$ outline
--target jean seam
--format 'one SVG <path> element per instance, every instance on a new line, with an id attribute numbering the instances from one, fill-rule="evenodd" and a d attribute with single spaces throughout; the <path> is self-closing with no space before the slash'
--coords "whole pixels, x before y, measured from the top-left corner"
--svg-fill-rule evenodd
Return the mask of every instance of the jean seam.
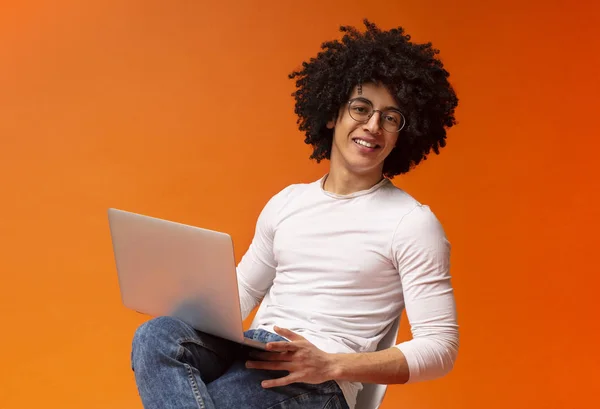
<path id="1" fill-rule="evenodd" d="M 206 408 L 203 400 L 197 383 L 192 369 L 190 365 L 186 364 L 184 364 L 184 366 L 188 374 L 188 379 L 195 399 L 200 409 L 204 409 Z"/>
<path id="2" fill-rule="evenodd" d="M 323 408 L 326 409 L 334 409 L 339 408 L 341 407 L 339 399 L 337 395 L 338 394 L 334 394 L 325 404 Z M 333 407 L 334 404 L 338 404 L 334 406 Z"/>
<path id="3" fill-rule="evenodd" d="M 180 362 L 182 362 L 182 358 L 184 354 L 185 349 L 179 342 L 178 344 L 177 352 L 175 358 L 175 359 Z"/>

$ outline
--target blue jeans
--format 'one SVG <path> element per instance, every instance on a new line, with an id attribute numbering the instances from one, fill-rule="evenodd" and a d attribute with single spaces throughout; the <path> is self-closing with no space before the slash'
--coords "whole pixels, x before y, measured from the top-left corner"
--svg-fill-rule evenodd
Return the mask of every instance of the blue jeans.
<path id="1" fill-rule="evenodd" d="M 276 388 L 266 389 L 261 386 L 261 381 L 285 376 L 288 372 L 248 369 L 244 366 L 249 348 L 232 342 L 197 331 L 187 324 L 175 318 L 167 317 L 157 317 L 141 325 L 135 333 L 132 349 L 132 367 L 144 409 L 213 409 L 234 408 L 263 409 L 349 409 L 337 382 L 329 381 L 317 385 L 298 383 Z M 251 330 L 246 332 L 247 337 L 264 342 L 284 340 L 279 335 L 261 330 Z"/>

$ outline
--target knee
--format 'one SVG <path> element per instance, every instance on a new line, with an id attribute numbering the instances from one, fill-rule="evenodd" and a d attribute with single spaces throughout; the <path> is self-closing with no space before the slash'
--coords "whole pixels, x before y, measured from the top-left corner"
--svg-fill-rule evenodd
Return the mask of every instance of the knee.
<path id="1" fill-rule="evenodd" d="M 138 327 L 133 337 L 131 354 L 132 368 L 139 367 L 152 360 L 165 355 L 177 354 L 180 340 L 187 337 L 193 336 L 194 332 L 192 327 L 178 319 L 171 317 L 163 316 L 149 320 Z"/>

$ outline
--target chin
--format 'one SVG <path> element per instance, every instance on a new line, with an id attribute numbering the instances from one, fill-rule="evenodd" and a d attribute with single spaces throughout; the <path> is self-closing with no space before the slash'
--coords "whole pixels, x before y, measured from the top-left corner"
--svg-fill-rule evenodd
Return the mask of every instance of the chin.
<path id="1" fill-rule="evenodd" d="M 348 168 L 353 174 L 360 175 L 369 175 L 375 173 L 381 173 L 383 167 L 382 164 L 376 163 L 369 161 L 369 163 L 365 163 L 365 161 L 351 161 Z"/>

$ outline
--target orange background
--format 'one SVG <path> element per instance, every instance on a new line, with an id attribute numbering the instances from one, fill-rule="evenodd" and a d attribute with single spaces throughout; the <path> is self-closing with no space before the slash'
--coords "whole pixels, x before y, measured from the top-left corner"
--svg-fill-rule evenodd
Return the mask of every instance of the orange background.
<path id="1" fill-rule="evenodd" d="M 600 9 L 596 2 L 446 1 L 268 1 L 20 1 L 0 3 L 0 270 L 1 274 L 0 408 L 141 408 L 128 362 L 133 330 L 146 318 L 121 306 L 106 216 L 107 207 L 117 207 L 232 233 L 238 260 L 250 242 L 258 213 L 270 196 L 290 183 L 316 180 L 328 167 L 308 161 L 309 150 L 296 127 L 288 73 L 317 52 L 321 42 L 338 36 L 339 24 L 360 25 L 364 16 L 386 29 L 403 24 L 416 41 L 433 41 L 446 64 L 461 101 L 457 114 L 460 124 L 449 133 L 449 146 L 410 174 L 394 181 L 437 212 L 453 244 L 453 272 L 461 329 L 461 349 L 455 370 L 441 381 L 390 387 L 384 408 L 587 408 L 596 405 L 600 346 L 598 292 L 599 143 Z M 404 320 L 401 339 L 411 336 Z"/>

